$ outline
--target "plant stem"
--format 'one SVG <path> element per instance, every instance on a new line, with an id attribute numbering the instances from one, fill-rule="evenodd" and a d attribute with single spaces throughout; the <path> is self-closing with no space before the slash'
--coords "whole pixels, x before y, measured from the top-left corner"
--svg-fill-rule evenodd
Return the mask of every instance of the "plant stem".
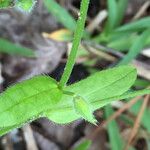
<path id="1" fill-rule="evenodd" d="M 83 33 L 86 19 L 88 7 L 89 5 L 89 1 L 91 0 L 82 0 L 80 8 L 79 18 L 78 19 L 76 29 L 74 35 L 73 43 L 70 54 L 67 61 L 64 71 L 59 84 L 60 84 L 61 87 L 64 87 L 66 84 L 71 74 L 73 67 L 75 63 L 77 52 L 79 46 Z"/>

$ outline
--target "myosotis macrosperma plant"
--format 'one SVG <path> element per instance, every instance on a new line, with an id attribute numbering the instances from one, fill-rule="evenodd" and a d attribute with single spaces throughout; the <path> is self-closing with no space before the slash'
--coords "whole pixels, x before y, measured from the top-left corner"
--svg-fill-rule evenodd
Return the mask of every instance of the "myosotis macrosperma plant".
<path id="1" fill-rule="evenodd" d="M 79 17 L 77 24 L 76 30 L 74 36 L 73 44 L 70 55 L 67 62 L 64 72 L 61 79 L 59 83 L 50 77 L 48 76 L 37 76 L 30 79 L 17 84 L 9 88 L 1 94 L 0 99 L 0 136 L 15 128 L 21 127 L 21 126 L 34 120 L 40 117 L 46 117 L 58 124 L 66 124 L 82 117 L 86 120 L 96 125 L 96 121 L 92 113 L 97 109 L 106 105 L 117 99 L 123 99 L 136 96 L 150 93 L 150 89 L 146 89 L 138 91 L 128 91 L 129 89 L 134 83 L 136 79 L 136 69 L 130 66 L 124 66 L 106 70 L 97 73 L 77 83 L 67 86 L 66 85 L 69 78 L 74 65 L 77 51 L 83 33 L 87 12 L 88 8 L 89 0 L 82 0 L 81 5 Z"/>

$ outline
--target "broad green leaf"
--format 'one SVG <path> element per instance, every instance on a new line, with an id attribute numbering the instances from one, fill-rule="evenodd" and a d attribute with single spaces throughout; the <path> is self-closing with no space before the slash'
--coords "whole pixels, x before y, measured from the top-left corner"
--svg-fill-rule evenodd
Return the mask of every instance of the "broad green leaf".
<path id="1" fill-rule="evenodd" d="M 140 31 L 150 27 L 150 17 L 145 17 L 145 18 L 129 23 L 128 23 L 116 29 L 116 31 L 133 31 L 131 32 Z"/>
<path id="2" fill-rule="evenodd" d="M 144 46 L 148 37 L 149 37 L 150 31 L 150 29 L 145 30 L 138 38 L 137 36 L 137 40 L 136 38 L 132 46 L 131 47 L 131 48 L 126 56 L 120 61 L 119 65 L 124 65 L 129 63 L 137 56 Z"/>
<path id="3" fill-rule="evenodd" d="M 14 3 L 16 4 L 14 5 L 22 11 L 26 12 L 30 12 L 33 8 L 35 6 L 36 0 L 18 0 Z"/>
<path id="4" fill-rule="evenodd" d="M 7 40 L 3 39 L 0 38 L 0 52 L 7 53 L 8 54 L 12 54 L 24 56 L 31 57 L 35 57 L 35 55 L 33 51 L 32 50 L 19 45 L 15 44 L 12 43 Z"/>
<path id="5" fill-rule="evenodd" d="M 57 20 L 58 21 L 64 25 L 64 27 L 65 27 L 70 30 L 73 31 L 75 30 L 76 26 L 76 22 L 73 18 L 66 10 L 67 9 L 65 9 L 58 4 L 55 0 L 44 0 L 45 7 L 47 8 L 47 9 Z"/>
<path id="6" fill-rule="evenodd" d="M 136 72 L 135 68 L 128 66 L 123 66 L 121 67 L 115 68 L 102 71 L 91 76 L 86 79 L 72 85 L 65 87 L 63 93 L 58 87 L 56 81 L 49 77 L 43 76 L 37 76 L 31 79 L 22 82 L 8 89 L 1 95 L 0 100 L 0 128 L 1 128 L 0 132 L 4 134 L 11 129 L 22 126 L 22 125 L 40 117 L 47 117 L 51 120 L 57 123 L 63 124 L 68 123 L 82 117 L 74 109 L 73 100 L 74 96 L 65 93 L 64 91 L 67 91 L 76 95 L 83 97 L 91 107 L 93 111 L 106 105 L 110 103 L 115 100 L 128 98 L 136 96 L 150 93 L 150 89 L 132 92 L 125 92 L 131 87 L 135 80 L 136 76 Z"/>
<path id="7" fill-rule="evenodd" d="M 14 5 L 14 0 L 0 0 L 0 9 L 11 7 Z"/>
<path id="8" fill-rule="evenodd" d="M 65 88 L 65 91 L 69 91 L 78 95 L 84 98 L 88 103 L 92 105 L 93 109 L 94 110 L 95 110 L 109 103 L 113 100 L 115 100 L 115 96 L 119 96 L 128 90 L 134 82 L 136 78 L 136 71 L 133 67 L 127 66 L 123 66 L 125 67 L 121 67 L 110 69 L 96 73 L 86 79 L 72 85 Z M 66 123 L 73 121 L 81 117 L 77 114 L 75 114 L 72 104 L 72 99 L 74 99 L 70 96 L 64 95 L 61 100 L 65 108 L 64 110 L 60 105 L 59 109 L 61 113 L 51 110 L 50 111 L 45 113 L 45 115 L 49 117 L 49 119 L 57 123 L 63 124 Z M 66 106 L 65 103 L 69 103 Z M 110 98 L 110 100 L 106 101 Z M 67 115 L 70 114 L 69 116 Z"/>
<path id="9" fill-rule="evenodd" d="M 69 103 L 68 101 L 68 105 L 64 105 L 63 107 L 59 107 L 54 110 L 52 110 L 52 109 L 46 112 L 45 111 L 45 116 L 49 118 L 51 120 L 59 124 L 64 124 L 69 123 L 80 118 L 80 116 L 79 115 L 75 113 L 74 108 L 72 106 L 71 102 Z M 93 110 L 96 110 L 111 103 L 112 102 L 117 100 L 126 99 L 134 97 L 141 95 L 150 94 L 150 89 L 144 89 L 146 90 L 141 90 L 137 91 L 127 92 L 121 95 L 116 96 L 104 99 L 95 100 L 94 102 L 94 99 L 91 103 Z M 63 96 L 62 100 L 67 100 L 67 99 L 71 101 L 71 97 L 65 97 Z M 59 112 L 57 111 L 55 110 L 59 110 Z"/>
<path id="10" fill-rule="evenodd" d="M 112 120 L 107 126 L 109 138 L 110 142 L 111 150 L 123 150 L 124 144 L 124 143 L 121 137 L 119 130 L 119 128 L 115 120 Z M 107 105 L 109 106 L 107 106 L 104 108 L 105 112 L 106 118 L 109 118 L 114 112 L 111 106 Z"/>
<path id="11" fill-rule="evenodd" d="M 96 125 L 96 121 L 97 122 L 93 114 L 93 113 L 92 109 L 91 109 L 89 104 L 80 96 L 75 96 L 73 100 L 74 102 L 74 108 L 77 113 L 78 114 L 86 120 L 90 122 L 91 123 Z"/>
<path id="12" fill-rule="evenodd" d="M 74 150 L 88 150 L 91 144 L 91 141 L 87 140 L 85 140 L 77 146 Z"/>
<path id="13" fill-rule="evenodd" d="M 0 128 L 11 126 L 18 124 L 18 125 L 29 121 L 41 116 L 43 111 L 49 109 L 58 103 L 62 94 L 62 92 L 58 89 L 57 84 L 58 83 L 49 77 L 45 76 L 38 76 L 28 80 L 24 81 L 6 90 L 0 97 Z"/>
<path id="14" fill-rule="evenodd" d="M 70 86 L 66 87 L 66 91 L 70 91 L 74 93 L 77 93 L 80 97 L 81 95 L 84 99 L 88 99 L 89 102 L 98 99 L 105 99 L 114 96 L 120 95 L 127 91 L 133 84 L 134 83 L 137 76 L 136 70 L 134 67 L 128 66 L 124 66 L 120 67 L 109 69 L 96 73 L 89 77 L 84 80 L 81 80 L 81 81 Z"/>

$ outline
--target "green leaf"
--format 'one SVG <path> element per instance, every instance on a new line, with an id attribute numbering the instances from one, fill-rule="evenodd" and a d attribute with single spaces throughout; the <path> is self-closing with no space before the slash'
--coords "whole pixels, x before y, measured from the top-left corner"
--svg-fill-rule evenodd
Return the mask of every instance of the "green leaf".
<path id="1" fill-rule="evenodd" d="M 137 36 L 137 40 L 136 38 L 132 46 L 131 47 L 131 48 L 126 56 L 120 61 L 119 65 L 124 65 L 130 63 L 140 52 L 144 46 L 148 37 L 149 37 L 150 31 L 150 29 L 145 30 L 138 38 Z"/>
<path id="2" fill-rule="evenodd" d="M 127 91 L 133 84 L 136 78 L 136 72 L 135 68 L 128 66 L 123 66 L 125 67 L 121 67 L 110 69 L 96 73 L 86 79 L 67 87 L 63 90 L 68 91 L 69 91 L 84 98 L 92 106 L 93 110 L 95 110 L 109 103 L 113 100 L 116 100 L 114 96 L 119 96 Z M 72 99 L 74 99 L 70 96 L 64 95 L 61 100 L 64 106 L 64 110 L 60 105 L 58 112 L 54 110 L 50 110 L 49 112 L 45 112 L 45 115 L 51 120 L 57 123 L 63 124 L 68 123 L 77 119 L 80 118 L 80 115 L 76 114 L 72 105 Z M 59 110 L 60 111 L 62 112 L 60 114 Z M 108 103 L 107 101 L 108 98 Z"/>
<path id="3" fill-rule="evenodd" d="M 55 0 L 44 0 L 45 7 L 47 8 L 47 9 L 57 20 L 58 21 L 64 25 L 64 27 L 68 28 L 69 30 L 74 31 L 76 27 L 76 22 L 73 18 L 66 10 L 67 9 L 65 9 L 58 4 Z"/>
<path id="4" fill-rule="evenodd" d="M 108 131 L 109 137 L 111 148 L 111 150 L 123 150 L 124 144 L 124 143 L 120 135 L 119 128 L 115 120 L 112 120 L 108 125 L 107 127 Z M 105 109 L 104 107 L 105 111 L 106 118 L 109 118 L 114 112 L 112 108 L 110 108 L 112 107 L 108 105 L 107 107 L 106 105 Z"/>
<path id="5" fill-rule="evenodd" d="M 15 6 L 21 10 L 21 11 L 28 12 L 32 11 L 33 7 L 35 6 L 36 0 L 18 0 L 15 2 Z"/>
<path id="6" fill-rule="evenodd" d="M 33 51 L 33 50 L 27 48 L 19 45 L 15 44 L 12 43 L 7 40 L 3 39 L 0 38 L 0 52 L 6 53 L 9 54 L 14 54 L 24 56 L 31 57 L 35 57 L 35 55 Z"/>
<path id="7" fill-rule="evenodd" d="M 100 98 L 101 99 L 105 99 L 114 96 L 120 95 L 127 91 L 133 84 L 134 83 L 137 76 L 136 70 L 134 67 L 128 66 L 123 66 L 121 67 L 120 67 L 109 69 L 96 73 L 89 77 L 84 80 L 81 80 L 81 81 L 70 86 L 66 87 L 66 91 L 70 91 L 74 93 L 76 93 L 81 96 L 85 99 L 88 99 L 88 101 L 92 101 Z"/>
<path id="8" fill-rule="evenodd" d="M 96 125 L 96 121 L 97 122 L 93 114 L 93 113 L 92 109 L 91 109 L 89 104 L 80 96 L 75 96 L 73 102 L 74 100 L 74 108 L 77 113 L 78 114 L 86 120 L 90 122 L 91 123 Z"/>
<path id="9" fill-rule="evenodd" d="M 14 0 L 0 0 L 0 9 L 11 7 L 14 5 Z"/>
<path id="10" fill-rule="evenodd" d="M 131 32 L 140 31 L 150 27 L 150 17 L 146 17 L 145 18 L 129 23 L 128 23 L 116 29 L 116 31 L 121 31 L 119 32 L 124 31 L 133 31 Z"/>
<path id="11" fill-rule="evenodd" d="M 74 109 L 73 100 L 74 96 L 71 94 L 66 94 L 65 91 L 81 96 L 91 107 L 93 111 L 106 105 L 110 103 L 115 100 L 127 98 L 150 93 L 150 89 L 132 92 L 125 92 L 131 87 L 135 80 L 136 76 L 136 72 L 135 68 L 128 66 L 121 66 L 123 67 L 114 68 L 99 72 L 91 76 L 86 79 L 72 85 L 65 87 L 62 92 L 59 88 L 57 82 L 51 78 L 46 76 L 37 76 L 31 79 L 19 83 L 12 87 L 8 89 L 1 95 L 0 100 L 0 129 L 1 127 L 0 133 L 4 134 L 11 129 L 20 127 L 26 123 L 31 122 L 31 121 L 40 117 L 47 117 L 51 120 L 57 123 L 64 124 L 78 119 L 82 117 Z M 80 106 L 76 109 L 80 110 Z"/>
<path id="12" fill-rule="evenodd" d="M 28 80 L 24 81 L 6 90 L 0 97 L 0 128 L 6 127 L 9 126 L 13 126 L 17 124 L 20 125 L 35 119 L 42 115 L 43 111 L 46 110 L 50 109 L 54 104 L 56 105 L 59 101 L 62 95 L 62 93 L 57 87 L 57 82 L 50 78 L 46 76 L 38 76 Z"/>
<path id="13" fill-rule="evenodd" d="M 122 21 L 125 14 L 126 9 L 128 5 L 128 0 L 119 0 L 118 2 L 117 9 L 117 13 L 116 24 L 115 22 L 116 26 L 120 25 L 120 24 Z"/>
<path id="14" fill-rule="evenodd" d="M 91 141 L 87 140 L 85 140 L 77 146 L 74 150 L 88 150 L 91 144 Z"/>
<path id="15" fill-rule="evenodd" d="M 117 12 L 117 4 L 116 0 L 107 0 L 108 12 L 108 20 L 106 26 L 106 30 L 105 28 L 106 31 L 104 32 L 108 32 L 112 31 L 116 24 Z"/>

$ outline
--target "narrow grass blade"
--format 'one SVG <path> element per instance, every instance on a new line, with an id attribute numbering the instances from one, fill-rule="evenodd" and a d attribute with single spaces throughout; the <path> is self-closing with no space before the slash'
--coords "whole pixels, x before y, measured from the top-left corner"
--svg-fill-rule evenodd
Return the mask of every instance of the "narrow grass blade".
<path id="1" fill-rule="evenodd" d="M 119 65 L 124 65 L 130 63 L 140 52 L 144 46 L 148 37 L 149 37 L 150 31 L 150 29 L 145 30 L 138 38 L 137 36 L 137 38 L 131 47 L 131 48 L 126 56 L 120 61 Z"/>
<path id="2" fill-rule="evenodd" d="M 90 144 L 91 146 L 91 141 L 87 140 L 85 140 L 77 146 L 74 150 L 89 150 Z"/>
<path id="3" fill-rule="evenodd" d="M 146 128 L 149 133 L 150 133 L 150 122 L 149 118 L 150 114 L 150 108 L 146 108 L 148 109 L 145 109 L 145 111 L 142 117 L 142 122 L 141 120 L 142 125 Z M 139 101 L 134 105 L 131 107 L 130 112 L 131 112 L 136 115 L 137 115 L 142 105 L 142 101 L 143 100 Z"/>
<path id="4" fill-rule="evenodd" d="M 128 31 L 132 31 L 132 32 L 145 30 L 145 29 L 150 27 L 150 17 L 145 17 L 145 18 L 129 23 L 128 23 L 116 29 L 116 31 L 125 31 L 123 32 Z"/>
<path id="5" fill-rule="evenodd" d="M 7 40 L 3 39 L 0 38 L 0 52 L 9 54 L 18 55 L 29 57 L 35 57 L 35 55 L 33 51 L 33 50 L 30 49 L 19 45 L 15 44 L 12 43 Z"/>
<path id="6" fill-rule="evenodd" d="M 119 132 L 119 128 L 115 120 L 114 120 L 110 122 L 107 127 L 108 131 L 108 132 L 110 143 L 111 150 L 122 150 L 124 145 L 124 144 Z M 105 112 L 106 118 L 109 118 L 114 112 L 111 106 L 107 105 L 109 106 L 107 106 L 104 108 Z"/>
<path id="7" fill-rule="evenodd" d="M 117 13 L 116 24 L 115 22 L 117 28 L 118 25 L 119 26 L 123 19 L 125 14 L 126 9 L 128 5 L 129 0 L 119 0 L 117 6 Z"/>
<path id="8" fill-rule="evenodd" d="M 66 10 L 67 9 L 65 9 L 58 4 L 55 0 L 44 0 L 44 2 L 45 6 L 50 13 L 56 18 L 58 22 L 62 23 L 64 26 L 65 27 L 69 29 L 70 31 L 74 31 L 76 27 L 76 22 L 73 18 Z"/>
<path id="9" fill-rule="evenodd" d="M 117 14 L 117 4 L 116 0 L 107 0 L 108 12 L 108 18 L 106 30 L 108 30 L 105 32 L 109 32 L 112 31 L 115 26 L 116 22 Z"/>

